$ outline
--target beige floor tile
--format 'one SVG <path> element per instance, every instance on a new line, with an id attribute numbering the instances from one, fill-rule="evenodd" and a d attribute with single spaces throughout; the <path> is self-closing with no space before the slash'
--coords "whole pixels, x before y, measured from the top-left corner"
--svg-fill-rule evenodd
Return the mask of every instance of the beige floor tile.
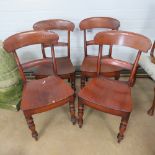
<path id="1" fill-rule="evenodd" d="M 133 97 L 134 105 L 133 111 L 130 118 L 129 123 L 124 140 L 118 145 L 116 138 L 120 122 L 120 118 L 88 108 L 86 108 L 84 118 L 84 124 L 82 129 L 79 129 L 77 125 L 73 126 L 69 120 L 69 116 L 68 105 L 43 113 L 34 116 L 34 119 L 39 136 L 39 140 L 36 142 L 31 136 L 24 117 L 21 111 L 17 112 L 6 110 L 0 109 L 0 155 L 125 155 L 155 155 L 155 116 L 151 117 L 147 115 L 147 110 L 151 105 L 153 98 L 153 91 L 154 83 L 149 79 L 143 79 L 139 78 L 136 82 L 137 82 L 133 89 L 132 93 Z M 79 85 L 79 82 L 76 83 Z"/>

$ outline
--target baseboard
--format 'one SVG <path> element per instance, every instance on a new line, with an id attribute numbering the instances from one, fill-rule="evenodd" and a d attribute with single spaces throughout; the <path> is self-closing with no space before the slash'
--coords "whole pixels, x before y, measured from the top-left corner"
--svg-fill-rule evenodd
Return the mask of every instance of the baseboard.
<path id="1" fill-rule="evenodd" d="M 148 74 L 145 72 L 143 68 L 139 67 L 137 71 L 136 77 L 139 78 L 149 78 Z M 129 77 L 130 75 L 130 71 L 128 70 L 124 70 L 126 69 L 122 70 L 120 76 L 123 77 Z M 78 66 L 74 67 L 76 68 L 76 76 L 79 77 L 80 75 L 80 67 Z"/>
<path id="2" fill-rule="evenodd" d="M 139 78 L 149 78 L 148 74 L 145 72 L 143 68 L 139 67 L 137 71 L 136 77 Z M 119 76 L 124 77 L 129 77 L 130 75 L 130 71 L 128 70 L 122 70 L 121 73 L 121 75 Z M 29 70 L 31 71 L 25 72 L 27 78 L 30 79 L 34 79 L 33 72 L 34 71 Z M 76 76 L 77 78 L 80 77 L 80 66 L 75 66 L 76 72 Z"/>

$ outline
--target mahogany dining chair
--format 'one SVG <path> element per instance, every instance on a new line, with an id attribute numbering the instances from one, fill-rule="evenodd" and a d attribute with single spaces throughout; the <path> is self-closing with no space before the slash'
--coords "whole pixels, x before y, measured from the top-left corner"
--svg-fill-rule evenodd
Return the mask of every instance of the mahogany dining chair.
<path id="1" fill-rule="evenodd" d="M 93 77 L 97 76 L 97 62 L 98 56 L 90 55 L 88 53 L 88 46 L 94 46 L 95 44 L 94 40 L 88 39 L 88 31 L 92 30 L 91 31 L 99 29 L 99 30 L 101 29 L 102 31 L 106 29 L 106 31 L 109 30 L 118 30 L 120 26 L 120 22 L 116 19 L 108 17 L 90 17 L 92 18 L 87 18 L 81 21 L 79 26 L 80 28 L 84 33 L 84 59 L 81 66 L 80 71 L 81 69 L 81 88 L 84 87 L 85 83 L 89 77 Z M 112 66 L 103 64 L 101 64 L 101 72 L 104 76 L 111 77 L 115 77 L 116 80 L 118 80 L 120 76 L 120 72 L 122 69 L 121 67 L 117 66 Z M 105 57 L 112 57 L 112 51 L 113 53 L 112 46 L 109 46 L 109 54 L 107 55 L 102 56 Z M 102 66 L 104 65 L 104 67 Z"/>
<path id="2" fill-rule="evenodd" d="M 53 30 L 58 30 L 62 31 L 67 32 L 67 41 L 65 42 L 59 42 L 56 44 L 54 45 L 57 46 L 62 47 L 61 51 L 64 49 L 63 47 L 67 47 L 67 56 L 59 57 L 55 58 L 55 64 L 57 67 L 57 73 L 61 78 L 66 79 L 71 82 L 71 85 L 74 90 L 76 89 L 75 84 L 75 68 L 74 68 L 70 58 L 70 32 L 74 30 L 75 25 L 71 22 L 66 20 L 58 19 L 48 19 L 50 20 L 46 20 L 40 21 L 34 24 L 33 27 L 34 30 L 44 30 L 51 31 L 49 30 L 55 31 Z M 53 75 L 53 70 L 51 70 L 52 63 L 50 62 L 46 64 L 42 64 L 39 66 L 37 66 L 33 72 L 33 75 L 37 78 L 41 78 L 46 77 L 50 75 Z M 42 54 L 44 59 L 48 58 L 46 55 L 45 48 L 50 47 L 50 45 L 48 44 L 42 44 Z"/>
<path id="3" fill-rule="evenodd" d="M 44 31 L 28 31 L 26 32 L 18 33 L 7 38 L 4 42 L 4 49 L 8 52 L 13 54 L 15 58 L 21 77 L 23 81 L 23 90 L 22 94 L 21 105 L 20 107 L 23 112 L 30 130 L 31 130 L 32 134 L 32 136 L 36 141 L 38 138 L 38 134 L 35 128 L 35 125 L 33 120 L 32 115 L 50 110 L 51 109 L 61 106 L 69 102 L 70 111 L 71 115 L 71 120 L 74 125 L 76 121 L 75 113 L 74 100 L 74 92 L 62 79 L 57 76 L 55 71 L 54 76 L 51 76 L 37 80 L 34 80 L 28 81 L 25 76 L 23 70 L 29 68 L 42 64 L 46 64 L 52 61 L 51 59 L 39 59 L 28 62 L 21 64 L 19 59 L 17 55 L 17 49 L 20 49 L 30 45 L 41 44 L 50 44 L 51 46 L 51 54 L 53 57 L 54 53 L 54 47 L 53 45 L 58 42 L 58 36 L 56 33 Z M 53 66 L 54 71 L 54 65 L 51 65 L 51 70 Z"/>
<path id="4" fill-rule="evenodd" d="M 120 31 L 109 31 L 105 32 L 101 32 L 97 33 L 94 39 L 95 44 L 99 45 L 99 57 L 97 67 L 97 73 L 98 77 L 94 78 L 90 81 L 88 83 L 78 94 L 78 123 L 80 128 L 81 128 L 83 124 L 83 120 L 84 106 L 85 105 L 103 112 L 112 114 L 113 115 L 119 116 L 122 118 L 121 121 L 118 135 L 117 137 L 119 142 L 123 139 L 124 135 L 128 122 L 130 114 L 132 110 L 131 85 L 132 86 L 133 86 L 138 65 L 138 63 L 140 56 L 142 52 L 146 52 L 150 49 L 151 45 L 151 41 L 146 37 L 142 35 L 130 32 Z M 128 62 L 116 59 L 110 58 L 102 58 L 102 48 L 106 45 L 115 45 L 115 46 L 119 45 L 138 50 L 134 63 L 132 64 Z M 104 60 L 104 63 L 110 65 L 125 68 L 131 71 L 131 73 L 128 81 L 121 81 L 109 79 L 100 75 L 101 68 L 101 64 Z"/>
<path id="5" fill-rule="evenodd" d="M 151 116 L 155 115 L 154 114 L 155 106 L 155 87 L 154 89 L 154 97 L 152 105 L 148 111 L 147 113 Z M 155 64 L 155 58 L 154 54 L 155 46 L 155 40 L 151 49 L 150 55 L 151 61 L 151 63 Z M 155 73 L 155 72 L 154 68 L 151 68 L 149 72 Z M 154 78 L 151 79 L 155 80 Z M 151 77 L 153 77 L 152 75 Z M 147 71 L 146 70 L 146 72 L 147 72 Z"/>

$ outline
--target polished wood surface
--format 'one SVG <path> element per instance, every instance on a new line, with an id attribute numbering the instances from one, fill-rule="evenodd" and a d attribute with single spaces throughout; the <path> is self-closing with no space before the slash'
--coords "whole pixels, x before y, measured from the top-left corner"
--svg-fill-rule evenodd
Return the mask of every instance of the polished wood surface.
<path id="1" fill-rule="evenodd" d="M 48 108 L 49 110 L 49 106 L 52 108 L 58 104 L 58 102 L 59 102 L 72 96 L 74 92 L 63 80 L 56 76 L 48 76 L 50 77 L 39 79 L 41 80 L 33 80 L 30 82 L 29 82 L 24 86 L 23 91 L 21 105 L 21 110 L 25 111 L 28 110 L 28 111 L 32 110 L 31 114 L 35 114 L 36 113 L 34 112 L 40 108 L 42 112 L 42 108 Z M 64 104 L 65 104 L 65 102 L 63 102 L 59 105 Z M 39 112 L 37 111 L 36 111 L 37 114 Z"/>
<path id="2" fill-rule="evenodd" d="M 38 22 L 33 25 L 34 30 L 50 30 L 54 31 L 55 30 L 59 30 L 66 31 L 67 33 L 67 41 L 65 42 L 59 42 L 54 46 L 61 46 L 63 50 L 64 48 L 62 47 L 67 47 L 68 54 L 66 57 L 62 57 L 58 58 L 54 57 L 55 64 L 57 71 L 57 73 L 61 78 L 68 79 L 71 83 L 72 88 L 75 90 L 75 68 L 74 68 L 70 58 L 70 32 L 74 30 L 75 25 L 71 22 L 66 20 L 60 19 L 48 19 L 50 20 L 46 20 L 40 21 Z M 37 66 L 37 68 L 35 68 L 34 73 L 33 73 L 37 79 L 51 75 L 53 75 L 52 65 L 53 64 L 49 62 L 48 64 Z M 42 44 L 42 50 L 43 58 L 47 58 L 46 55 L 45 48 L 50 46 L 50 44 Z"/>
<path id="3" fill-rule="evenodd" d="M 79 26 L 82 31 L 83 29 L 84 35 L 84 48 L 85 56 L 80 69 L 81 69 L 81 88 L 84 87 L 86 79 L 89 77 L 95 77 L 97 74 L 97 65 L 98 57 L 96 56 L 89 55 L 88 52 L 87 47 L 90 46 L 95 45 L 95 44 L 94 40 L 87 40 L 87 31 L 91 29 L 95 29 L 100 28 L 104 29 L 104 28 L 112 30 L 118 30 L 120 25 L 120 22 L 116 19 L 108 17 L 90 17 L 92 18 L 87 18 L 81 21 Z M 102 64 L 101 71 L 104 76 L 111 77 L 115 77 L 116 80 L 119 79 L 120 75 L 120 70 L 122 70 L 122 68 L 120 67 L 115 66 L 115 67 L 109 65 L 105 65 L 104 63 L 104 67 Z M 112 55 L 112 46 L 109 46 L 109 53 L 107 56 L 103 56 L 103 58 L 108 56 L 109 57 L 113 56 Z"/>
<path id="4" fill-rule="evenodd" d="M 148 111 L 147 113 L 151 116 L 155 115 L 154 114 L 155 106 L 155 87 L 154 89 L 154 97 L 152 105 Z M 151 49 L 150 55 L 152 63 L 155 63 L 154 51 L 155 49 L 155 40 Z"/>
<path id="5" fill-rule="evenodd" d="M 84 100 L 89 101 L 92 107 L 94 104 L 94 109 L 97 105 L 97 109 L 100 108 L 104 110 L 109 109 L 117 110 L 127 112 L 131 112 L 132 108 L 132 101 L 130 95 L 131 97 L 131 90 L 129 86 L 124 82 L 120 81 L 111 80 L 101 77 L 97 78 L 94 78 L 90 81 L 88 83 L 79 93 L 78 96 Z M 119 92 L 118 90 L 119 87 Z"/>
<path id="6" fill-rule="evenodd" d="M 49 63 L 49 61 L 52 62 L 51 59 L 44 59 L 33 60 L 33 61 L 22 64 L 21 64 L 16 52 L 16 49 L 35 44 L 50 44 L 52 52 L 51 53 L 53 58 L 54 51 L 52 50 L 54 50 L 53 46 L 57 43 L 59 38 L 57 34 L 55 33 L 44 31 L 27 31 L 29 32 L 24 32 L 11 36 L 4 41 L 4 49 L 9 52 L 11 52 L 14 54 L 23 82 L 23 90 L 21 104 L 21 109 L 23 112 L 27 122 L 28 126 L 32 133 L 32 137 L 34 137 L 37 141 L 38 137 L 38 134 L 35 128 L 35 126 L 32 115 L 35 114 L 49 110 L 63 105 L 69 102 L 69 103 L 71 118 L 72 123 L 75 124 L 76 120 L 75 114 L 74 97 L 74 92 L 62 79 L 57 76 L 55 71 L 56 71 L 54 64 L 53 66 L 54 76 L 51 76 L 37 80 L 27 81 L 23 71 L 24 67 L 25 69 L 43 64 L 44 65 Z"/>
<path id="7" fill-rule="evenodd" d="M 51 44 L 51 45 L 58 42 L 58 38 L 59 38 L 57 34 L 53 32 L 50 33 L 41 31 L 36 31 L 38 32 L 32 31 L 25 31 L 27 32 L 18 33 L 9 37 L 9 38 L 5 40 L 4 44 L 4 48 L 7 49 L 7 52 L 12 52 L 22 47 L 30 45 L 39 44 L 43 42 L 43 43 L 47 44 Z"/>
<path id="8" fill-rule="evenodd" d="M 115 30 L 119 28 L 120 26 L 120 22 L 116 19 L 109 17 L 89 17 L 91 18 L 87 18 L 81 21 L 79 27 L 80 25 L 80 29 L 83 30 L 97 28 L 107 28 L 113 30 Z"/>
<path id="9" fill-rule="evenodd" d="M 73 31 L 75 27 L 74 23 L 71 22 L 66 20 L 60 19 L 51 19 L 47 20 L 43 20 L 38 22 L 33 25 L 33 28 L 36 30 L 53 30 L 55 29 L 60 30 L 64 30 Z"/>
<path id="10" fill-rule="evenodd" d="M 151 45 L 151 41 L 146 37 L 136 33 L 121 31 L 108 31 L 106 32 L 101 32 L 97 33 L 94 39 L 95 44 L 99 45 L 99 58 L 97 64 L 97 73 L 98 77 L 95 78 L 88 82 L 88 84 L 79 92 L 78 97 L 78 123 L 80 128 L 82 127 L 83 123 L 84 105 L 86 105 L 97 110 L 121 117 L 121 121 L 119 131 L 117 138 L 119 143 L 124 137 L 124 134 L 127 127 L 128 122 L 130 114 L 132 110 L 131 86 L 133 86 L 136 73 L 140 56 L 142 52 L 146 52 L 150 49 Z M 132 65 L 127 62 L 114 59 L 106 57 L 107 58 L 102 59 L 102 55 L 103 49 L 102 49 L 104 45 L 119 45 L 128 47 L 133 48 L 138 50 L 137 55 L 133 64 Z M 105 64 L 117 66 L 124 68 L 128 68 L 131 69 L 131 73 L 129 78 L 128 81 L 118 81 L 110 79 L 104 77 L 100 77 L 101 75 L 101 62 L 102 60 Z"/>

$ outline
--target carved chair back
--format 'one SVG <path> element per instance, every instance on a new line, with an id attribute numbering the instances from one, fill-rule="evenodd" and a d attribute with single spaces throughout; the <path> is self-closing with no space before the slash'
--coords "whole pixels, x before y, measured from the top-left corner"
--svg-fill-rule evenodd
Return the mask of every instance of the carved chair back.
<path id="1" fill-rule="evenodd" d="M 139 59 L 142 52 L 147 52 L 151 47 L 151 40 L 146 37 L 142 35 L 130 32 L 122 31 L 109 31 L 105 32 L 101 32 L 97 33 L 94 39 L 95 44 L 98 44 L 99 46 L 99 55 L 97 69 L 98 76 L 100 72 L 102 54 L 102 50 L 104 45 L 119 45 L 124 46 L 138 50 L 134 63 L 132 64 L 128 62 L 116 59 L 111 58 L 107 58 L 103 59 L 103 62 L 106 64 L 117 66 L 119 66 L 123 68 L 131 70 L 130 76 L 128 82 L 129 86 L 133 86 L 137 70 L 138 64 Z"/>
<path id="2" fill-rule="evenodd" d="M 68 56 L 70 59 L 70 32 L 74 30 L 75 26 L 72 22 L 66 20 L 58 19 L 48 19 L 50 20 L 46 20 L 40 21 L 34 24 L 33 27 L 34 30 L 46 30 L 48 31 L 53 30 L 51 31 L 56 30 L 60 30 L 67 31 L 67 41 L 65 42 L 57 42 L 59 43 L 55 46 L 67 46 L 68 50 Z M 44 58 L 46 58 L 45 48 L 51 46 L 47 44 L 42 44 L 42 53 Z"/>
<path id="3" fill-rule="evenodd" d="M 90 17 L 92 18 L 87 18 L 81 21 L 79 26 L 82 31 L 83 29 L 84 35 L 84 48 L 85 56 L 87 56 L 87 46 L 91 45 L 95 45 L 95 42 L 92 40 L 87 40 L 87 31 L 91 29 L 104 28 L 112 30 L 118 30 L 120 26 L 120 22 L 116 19 L 108 17 Z M 112 46 L 110 46 L 109 51 L 109 56 L 113 55 L 112 54 Z"/>
<path id="4" fill-rule="evenodd" d="M 40 44 L 50 44 L 51 46 L 51 54 L 53 58 L 54 56 L 54 44 L 56 44 L 57 43 L 59 38 L 57 34 L 53 32 L 50 33 L 46 31 L 28 31 L 24 32 L 18 33 L 7 38 L 4 42 L 3 46 L 6 51 L 10 53 L 13 53 L 14 56 L 19 70 L 22 78 L 23 82 L 26 82 L 26 78 L 24 74 L 23 69 L 28 68 L 35 67 L 33 66 L 39 65 L 43 63 L 47 63 L 52 60 L 47 60 L 39 59 L 22 64 L 21 64 L 17 54 L 17 49 L 31 45 Z M 54 66 L 53 64 L 55 73 L 56 73 L 57 69 L 56 70 L 55 65 Z M 55 62 L 53 63 L 55 64 Z"/>

